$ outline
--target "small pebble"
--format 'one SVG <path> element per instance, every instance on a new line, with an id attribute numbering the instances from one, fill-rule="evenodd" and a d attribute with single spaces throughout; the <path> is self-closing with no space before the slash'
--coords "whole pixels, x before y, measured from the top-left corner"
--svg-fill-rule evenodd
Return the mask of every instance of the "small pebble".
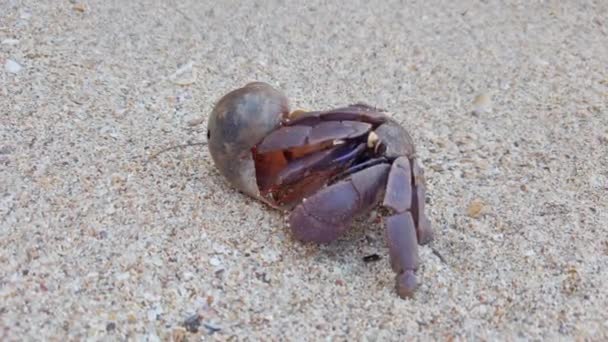
<path id="1" fill-rule="evenodd" d="M 444 165 L 438 164 L 432 164 L 428 167 L 434 171 L 439 172 L 441 172 L 445 170 L 443 166 Z"/>
<path id="2" fill-rule="evenodd" d="M 198 330 L 202 322 L 201 323 L 201 318 L 199 314 L 194 314 L 186 319 L 184 322 L 184 326 L 188 332 L 194 333 L 198 332 Z"/>
<path id="3" fill-rule="evenodd" d="M 147 316 L 148 320 L 152 322 L 152 321 L 156 321 L 158 317 L 157 311 L 154 309 L 150 309 L 149 311 L 148 309 Z"/>
<path id="4" fill-rule="evenodd" d="M 191 61 L 177 69 L 175 73 L 168 78 L 175 84 L 182 86 L 190 85 L 196 82 L 196 74 L 194 66 L 194 63 Z"/>
<path id="5" fill-rule="evenodd" d="M 127 316 L 127 320 L 129 324 L 130 323 L 133 324 L 137 322 L 137 319 L 135 315 L 131 313 Z"/>
<path id="6" fill-rule="evenodd" d="M 255 277 L 259 280 L 270 285 L 271 281 L 268 277 L 267 273 L 263 272 L 255 272 Z"/>
<path id="7" fill-rule="evenodd" d="M 551 64 L 547 61 L 537 56 L 536 56 L 532 58 L 532 61 L 536 64 L 540 66 L 547 66 Z"/>
<path id="8" fill-rule="evenodd" d="M 74 10 L 82 13 L 86 11 L 86 7 L 85 4 L 81 3 L 78 3 L 73 6 L 73 8 Z"/>
<path id="9" fill-rule="evenodd" d="M 5 39 L 0 43 L 3 45 L 15 45 L 19 44 L 20 41 L 17 39 L 12 39 L 8 38 L 10 39 Z"/>
<path id="10" fill-rule="evenodd" d="M 195 118 L 194 118 L 187 121 L 188 126 L 196 126 L 202 124 L 205 120 L 206 118 L 202 116 L 199 117 Z"/>
<path id="11" fill-rule="evenodd" d="M 178 327 L 173 330 L 172 336 L 172 340 L 176 342 L 179 342 L 186 341 L 186 332 L 184 328 Z"/>
<path id="12" fill-rule="evenodd" d="M 582 281 L 580 276 L 578 272 L 575 268 L 572 267 L 566 270 L 566 274 L 567 274 L 565 278 L 562 282 L 562 291 L 566 294 L 571 295 L 578 291 L 581 285 Z"/>
<path id="13" fill-rule="evenodd" d="M 487 93 L 483 93 L 476 96 L 476 97 L 473 102 L 473 112 L 474 114 L 478 114 L 490 112 L 492 111 L 492 101 L 490 95 Z"/>
<path id="14" fill-rule="evenodd" d="M 266 250 L 262 253 L 261 258 L 266 262 L 270 262 L 268 263 L 276 262 L 278 259 L 279 261 L 279 256 L 277 252 L 273 250 Z"/>
<path id="15" fill-rule="evenodd" d="M 210 265 L 216 267 L 220 265 L 221 265 L 221 260 L 217 257 L 213 256 L 215 257 L 211 257 L 209 261 Z"/>
<path id="16" fill-rule="evenodd" d="M 476 199 L 472 201 L 471 202 L 467 208 L 467 215 L 470 217 L 474 218 L 478 218 L 481 214 L 483 210 L 485 205 L 481 199 Z"/>
<path id="17" fill-rule="evenodd" d="M 106 331 L 109 332 L 110 332 L 116 329 L 116 324 L 113 322 L 109 322 L 106 326 Z"/>
<path id="18" fill-rule="evenodd" d="M 121 281 L 122 281 L 126 280 L 130 278 L 130 273 L 128 272 L 124 272 L 116 274 L 116 280 Z"/>
<path id="19" fill-rule="evenodd" d="M 20 12 L 20 19 L 24 20 L 28 20 L 32 17 L 32 13 L 27 9 L 25 9 Z"/>
<path id="20" fill-rule="evenodd" d="M 15 74 L 21 71 L 22 67 L 21 65 L 14 61 L 9 59 L 7 59 L 5 63 L 5 69 L 7 72 Z"/>
<path id="21" fill-rule="evenodd" d="M 382 258 L 377 254 L 370 254 L 372 255 L 368 255 L 364 257 L 363 256 L 363 261 L 366 262 L 374 262 L 379 260 Z"/>
<path id="22" fill-rule="evenodd" d="M 536 253 L 535 254 L 534 250 L 529 250 L 524 252 L 524 256 L 529 257 L 531 257 L 535 255 Z"/>
<path id="23" fill-rule="evenodd" d="M 217 332 L 221 331 L 221 328 L 205 323 L 206 324 L 203 324 L 210 336 Z"/>

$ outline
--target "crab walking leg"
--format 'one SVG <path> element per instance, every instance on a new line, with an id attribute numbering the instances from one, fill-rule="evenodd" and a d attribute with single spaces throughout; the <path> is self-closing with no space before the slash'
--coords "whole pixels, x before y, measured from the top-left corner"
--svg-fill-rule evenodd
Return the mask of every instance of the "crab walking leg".
<path id="1" fill-rule="evenodd" d="M 289 218 L 290 226 L 296 239 L 307 242 L 327 243 L 337 239 L 349 226 L 357 215 L 364 213 L 379 203 L 384 191 L 384 187 L 390 167 L 388 164 L 378 164 L 353 174 L 348 178 L 324 188 L 295 207 Z"/>
<path id="2" fill-rule="evenodd" d="M 282 121 L 285 126 L 300 125 L 317 125 L 319 122 L 328 121 L 347 122 L 348 121 L 369 123 L 376 126 L 386 122 L 387 118 L 382 109 L 377 109 L 364 104 L 355 104 L 344 107 L 331 109 L 324 111 L 315 111 L 311 112 L 299 111 L 294 112 L 287 118 Z"/>
<path id="3" fill-rule="evenodd" d="M 370 159 L 358 164 L 356 164 L 350 167 L 331 179 L 337 180 L 345 178 L 355 173 L 367 168 L 380 164 L 384 163 L 388 163 L 387 159 L 383 157 L 377 157 L 379 158 Z"/>
<path id="4" fill-rule="evenodd" d="M 396 274 L 396 286 L 398 294 L 403 298 L 412 296 L 417 286 L 415 273 L 419 265 L 418 246 L 418 240 L 414 218 L 411 211 L 413 199 L 412 183 L 412 169 L 409 160 L 405 157 L 400 157 L 393 162 L 389 175 L 383 205 L 393 211 L 394 215 L 386 217 L 386 237 L 388 243 L 391 267 Z"/>
<path id="5" fill-rule="evenodd" d="M 406 212 L 386 218 L 386 229 L 391 266 L 394 272 L 397 273 L 396 280 L 396 288 L 400 297 L 405 298 L 412 297 L 417 287 L 416 272 L 419 264 L 418 245 L 414 223 L 412 216 L 410 212 Z"/>
<path id="6" fill-rule="evenodd" d="M 415 158 L 411 160 L 413 181 L 412 206 L 412 212 L 416 227 L 418 241 L 420 245 L 424 245 L 430 242 L 434 239 L 434 232 L 425 211 L 425 204 L 426 190 L 424 172 Z"/>
<path id="7" fill-rule="evenodd" d="M 353 139 L 363 136 L 369 132 L 372 128 L 371 124 L 362 122 L 346 121 L 330 121 L 326 122 L 320 122 L 313 126 L 298 125 L 282 127 L 273 131 L 266 136 L 256 148 L 257 153 L 265 153 L 273 151 L 284 150 L 311 145 L 313 146 L 342 139 Z"/>

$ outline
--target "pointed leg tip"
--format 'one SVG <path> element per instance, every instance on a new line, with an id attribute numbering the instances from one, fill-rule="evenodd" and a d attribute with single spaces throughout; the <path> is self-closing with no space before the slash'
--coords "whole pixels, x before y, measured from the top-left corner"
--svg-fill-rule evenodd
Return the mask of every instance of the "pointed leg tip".
<path id="1" fill-rule="evenodd" d="M 413 298 L 416 290 L 418 286 L 416 276 L 413 271 L 409 270 L 396 276 L 396 288 L 399 295 L 402 299 L 408 299 Z"/>
<path id="2" fill-rule="evenodd" d="M 434 240 L 434 236 L 433 232 L 429 232 L 421 235 L 419 244 L 422 245 L 426 245 L 433 241 Z"/>
<path id="3" fill-rule="evenodd" d="M 419 237 L 418 235 L 419 244 L 421 245 L 425 245 L 431 242 L 435 239 L 435 234 L 430 222 L 426 216 L 426 214 L 421 221 L 419 227 L 418 226 L 418 231 Z"/>

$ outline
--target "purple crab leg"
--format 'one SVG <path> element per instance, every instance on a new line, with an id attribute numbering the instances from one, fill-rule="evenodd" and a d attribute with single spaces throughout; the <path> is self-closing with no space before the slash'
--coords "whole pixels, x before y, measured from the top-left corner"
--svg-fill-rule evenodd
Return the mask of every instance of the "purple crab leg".
<path id="1" fill-rule="evenodd" d="M 413 183 L 412 204 L 412 213 L 417 229 L 417 235 L 419 244 L 424 245 L 430 243 L 434 238 L 434 233 L 430 221 L 426 215 L 425 210 L 425 204 L 426 190 L 423 170 L 415 159 L 411 160 L 412 166 Z"/>
<path id="2" fill-rule="evenodd" d="M 265 153 L 280 150 L 285 150 L 296 147 L 302 147 L 308 145 L 314 145 L 335 140 L 356 138 L 367 134 L 372 128 L 371 124 L 363 122 L 343 121 L 345 122 L 333 121 L 323 122 L 313 126 L 298 125 L 282 127 L 274 131 L 264 138 L 260 144 L 256 148 L 256 153 Z"/>
<path id="3" fill-rule="evenodd" d="M 392 269 L 396 274 L 396 286 L 398 294 L 403 298 L 412 297 L 417 286 L 415 273 L 419 264 L 417 231 L 415 221 L 412 212 L 412 201 L 416 197 L 412 189 L 413 172 L 408 157 L 399 157 L 393 163 L 388 178 L 387 186 L 382 206 L 392 210 L 394 214 L 386 218 L 386 235 L 389 249 L 390 261 Z"/>
<path id="4" fill-rule="evenodd" d="M 386 142 L 385 147 L 386 148 L 383 154 L 387 157 L 392 158 L 397 158 L 403 156 L 413 157 L 415 153 L 415 149 L 413 141 L 410 135 L 396 122 L 392 120 L 387 120 L 387 122 L 379 126 L 374 132 L 379 138 L 380 142 Z"/>
<path id="5" fill-rule="evenodd" d="M 324 188 L 295 207 L 289 218 L 290 226 L 296 239 L 307 242 L 327 243 L 336 239 L 345 231 L 356 216 L 367 211 L 380 202 L 390 167 L 388 164 L 379 164 L 352 174 L 349 178 Z"/>
<path id="6" fill-rule="evenodd" d="M 345 170 L 334 177 L 329 183 L 333 183 L 333 180 L 343 179 L 357 172 L 369 167 L 379 164 L 384 163 L 389 163 L 388 159 L 381 157 L 377 157 L 379 158 L 374 158 L 354 165 Z"/>
<path id="7" fill-rule="evenodd" d="M 412 204 L 412 200 L 411 167 L 408 159 L 404 157 L 400 157 L 393 162 L 386 187 L 386 191 L 383 202 L 384 206 L 392 209 L 398 213 L 402 213 L 410 209 Z"/>
<path id="8" fill-rule="evenodd" d="M 417 287 L 417 281 L 415 273 L 418 268 L 419 263 L 418 246 L 414 222 L 410 212 L 406 212 L 386 218 L 386 231 L 388 243 L 391 266 L 394 272 L 397 273 L 396 280 L 396 288 L 400 297 L 405 298 L 412 297 Z"/>
<path id="9" fill-rule="evenodd" d="M 299 114 L 294 118 L 290 118 L 284 121 L 284 125 L 288 126 L 301 125 L 314 125 L 324 121 L 341 121 L 364 122 L 375 126 L 384 123 L 387 119 L 384 113 L 380 110 L 364 104 L 356 104 L 348 106 L 324 111 L 303 112 Z"/>
<path id="10" fill-rule="evenodd" d="M 310 126 L 292 126 L 288 127 L 282 127 L 273 131 L 265 137 L 262 141 L 256 148 L 256 153 L 265 153 L 278 150 L 283 150 L 295 147 L 303 146 L 307 144 L 307 139 L 312 129 Z"/>
<path id="11" fill-rule="evenodd" d="M 278 173 L 275 183 L 276 186 L 292 183 L 309 174 L 315 172 L 334 169 L 338 170 L 345 168 L 364 152 L 365 148 L 365 144 L 358 144 L 354 143 L 335 147 L 327 150 L 318 151 L 291 161 L 285 168 Z"/>

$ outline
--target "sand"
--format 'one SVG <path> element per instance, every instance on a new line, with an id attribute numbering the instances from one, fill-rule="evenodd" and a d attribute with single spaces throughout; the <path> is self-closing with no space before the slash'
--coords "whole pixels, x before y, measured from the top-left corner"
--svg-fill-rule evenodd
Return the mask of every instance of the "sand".
<path id="1" fill-rule="evenodd" d="M 608 340 L 608 1 L 410 1 L 296 2 L 270 1 L 64 1 L 0 0 L 0 340 L 298 340 L 530 340 Z M 267 82 L 287 93 L 293 108 L 322 109 L 361 101 L 389 110 L 412 134 L 427 175 L 430 216 L 437 240 L 421 249 L 420 289 L 412 301 L 397 298 L 378 215 L 363 217 L 343 239 L 324 247 L 294 242 L 282 214 L 232 190 L 217 171 L 205 146 L 195 145 L 157 153 L 170 146 L 205 142 L 207 117 L 215 101 L 228 91 L 255 80 Z M 363 256 L 379 254 L 379 262 L 363 262 Z"/>

